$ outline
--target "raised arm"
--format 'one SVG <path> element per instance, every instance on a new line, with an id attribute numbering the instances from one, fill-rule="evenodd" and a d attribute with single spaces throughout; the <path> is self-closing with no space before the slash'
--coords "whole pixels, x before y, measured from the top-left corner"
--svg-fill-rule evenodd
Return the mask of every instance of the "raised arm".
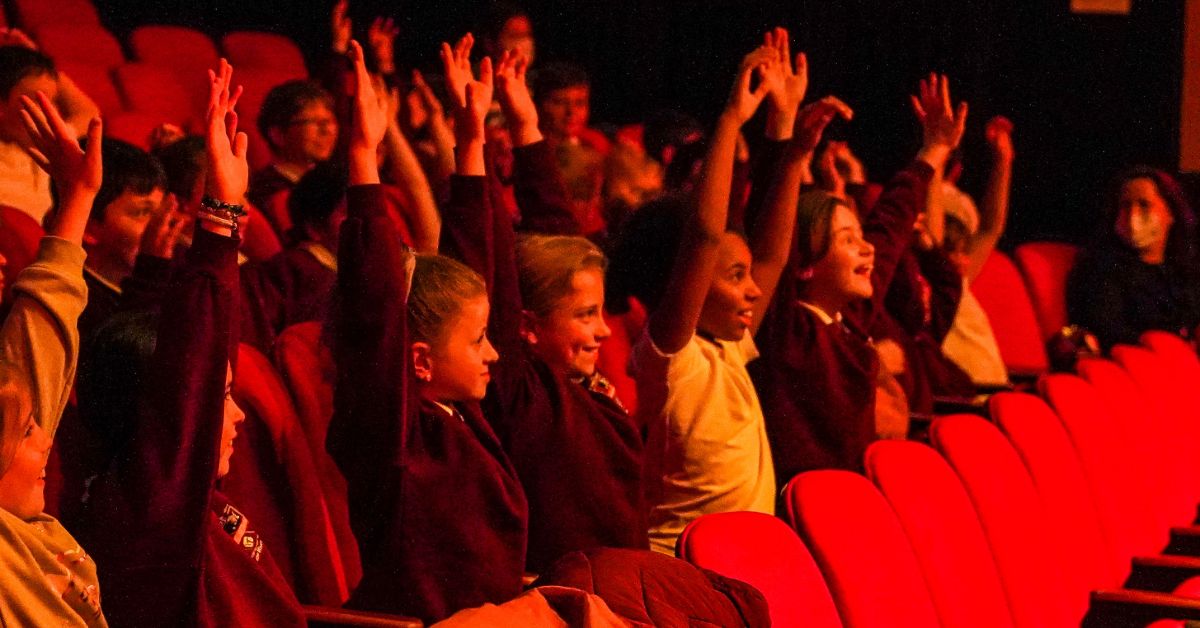
<path id="1" fill-rule="evenodd" d="M 554 155 L 539 129 L 537 110 L 527 86 L 526 75 L 528 61 L 519 51 L 506 51 L 495 69 L 496 93 L 509 128 L 513 144 L 514 170 L 514 193 L 521 215 L 521 228 L 526 231 L 562 235 L 582 235 L 582 228 L 571 209 L 568 192 Z"/>
<path id="2" fill-rule="evenodd" d="M 754 74 L 763 74 L 767 65 L 774 62 L 774 51 L 763 46 L 744 59 L 730 97 L 712 135 L 695 194 L 695 210 L 683 227 L 684 232 L 665 293 L 648 323 L 650 338 L 662 352 L 670 354 L 681 350 L 693 335 L 714 274 L 721 239 L 726 230 L 734 158 L 740 129 L 754 114 L 765 97 L 769 87 L 764 81 L 753 91 L 750 85 Z"/>
<path id="3" fill-rule="evenodd" d="M 39 92 L 36 99 L 22 98 L 23 120 L 32 142 L 29 152 L 35 160 L 51 177 L 57 191 L 59 208 L 42 241 L 36 261 L 20 274 L 13 286 L 13 303 L 0 331 L 0 349 L 5 363 L 26 375 L 30 385 L 38 426 L 53 436 L 67 402 L 75 372 L 79 348 L 78 318 L 86 304 L 87 291 L 82 276 L 84 253 L 81 246 L 85 226 L 102 179 L 100 119 L 93 119 L 88 126 L 88 150 L 83 152 L 71 130 L 47 97 Z"/>
<path id="4" fill-rule="evenodd" d="M 766 196 L 762 214 L 747 225 L 750 231 L 750 245 L 753 256 L 752 275 L 763 295 L 755 302 L 751 332 L 755 335 L 770 304 L 776 287 L 790 256 L 800 190 L 806 164 L 810 162 L 814 151 L 826 126 L 838 115 L 848 120 L 853 116 L 852 110 L 837 98 L 830 96 L 804 107 L 795 121 L 795 131 Z"/>
<path id="5" fill-rule="evenodd" d="M 775 180 L 785 167 L 784 162 L 789 155 L 789 141 L 793 137 L 796 118 L 808 85 L 807 62 L 804 52 L 797 54 L 793 65 L 788 34 L 785 29 L 777 28 L 765 34 L 763 47 L 773 55 L 773 62 L 765 66 L 762 79 L 769 89 L 766 100 L 767 112 L 764 140 L 752 156 L 748 173 L 750 190 L 744 210 L 742 223 L 748 227 L 757 221 L 768 195 L 774 187 Z M 806 164 L 801 164 L 801 177 L 807 169 Z M 730 223 L 734 223 L 738 220 L 734 216 Z"/>
<path id="6" fill-rule="evenodd" d="M 1015 153 L 1012 142 L 1013 124 L 1004 116 L 997 116 L 988 121 L 985 131 L 985 136 L 993 154 L 993 163 L 985 192 L 981 200 L 980 230 L 970 239 L 967 251 L 969 259 L 967 276 L 970 281 L 977 276 L 1004 232 L 1008 213 L 1011 182 L 1012 164 Z"/>
<path id="7" fill-rule="evenodd" d="M 421 252 L 436 252 L 441 228 L 441 220 L 432 189 L 419 160 L 411 145 L 400 129 L 397 115 L 400 99 L 398 89 L 387 90 L 381 83 L 375 87 L 377 93 L 388 105 L 386 110 L 387 124 L 383 145 L 388 157 L 390 179 L 396 183 L 408 202 L 410 213 L 408 222 L 413 234 L 415 248 Z"/>

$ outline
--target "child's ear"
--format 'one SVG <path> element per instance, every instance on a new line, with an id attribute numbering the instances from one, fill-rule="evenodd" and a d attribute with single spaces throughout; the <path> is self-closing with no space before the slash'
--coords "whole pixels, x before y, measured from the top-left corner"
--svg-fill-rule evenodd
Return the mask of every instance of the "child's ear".
<path id="1" fill-rule="evenodd" d="M 427 343 L 423 342 L 414 342 L 411 346 L 411 354 L 413 370 L 415 377 L 422 382 L 431 382 L 433 374 L 433 362 L 431 346 Z"/>
<path id="2" fill-rule="evenodd" d="M 520 333 L 523 339 L 531 345 L 537 344 L 537 336 L 536 331 L 539 327 L 538 322 L 538 317 L 531 311 L 523 309 L 521 318 Z"/>

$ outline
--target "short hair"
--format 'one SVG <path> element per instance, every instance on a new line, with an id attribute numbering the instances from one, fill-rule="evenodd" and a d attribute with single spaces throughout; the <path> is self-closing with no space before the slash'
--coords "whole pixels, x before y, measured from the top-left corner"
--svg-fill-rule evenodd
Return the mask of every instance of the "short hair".
<path id="1" fill-rule="evenodd" d="M 199 136 L 189 136 L 157 149 L 152 154 L 162 166 L 165 173 L 167 190 L 181 200 L 190 198 L 197 183 L 205 177 L 207 166 L 205 139 Z"/>
<path id="2" fill-rule="evenodd" d="M 131 436 L 135 426 L 139 403 L 148 379 L 151 362 L 156 346 L 159 316 L 154 312 L 142 310 L 117 313 L 107 319 L 88 336 L 81 351 L 76 386 L 80 419 L 107 456 L 115 455 Z"/>
<path id="3" fill-rule="evenodd" d="M 57 79 L 57 72 L 54 62 L 43 53 L 20 46 L 2 46 L 0 50 L 0 97 L 6 99 L 10 96 L 12 91 L 21 80 L 31 76 L 48 75 Z"/>
<path id="4" fill-rule="evenodd" d="M 661 161 L 664 151 L 669 147 L 677 148 L 704 140 L 705 130 L 698 120 L 687 114 L 672 110 L 662 110 L 649 117 L 644 124 L 643 143 L 648 154 L 655 159 Z"/>
<path id="5" fill-rule="evenodd" d="M 521 17 L 529 18 L 528 12 L 517 4 L 504 0 L 492 0 L 477 13 L 478 17 L 475 32 L 479 34 L 481 41 L 488 42 L 495 42 L 498 38 L 510 20 Z"/>
<path id="6" fill-rule="evenodd" d="M 0 478 L 6 472 L 14 459 L 23 429 L 29 416 L 36 410 L 33 406 L 34 400 L 30 392 L 32 388 L 25 373 L 11 365 L 0 363 L 0 435 L 3 439 L 0 443 Z"/>
<path id="7" fill-rule="evenodd" d="M 166 189 L 166 176 L 162 166 L 157 159 L 145 151 L 129 143 L 105 137 L 102 144 L 103 177 L 101 186 L 93 203 L 93 208 L 90 218 L 97 221 L 104 221 L 107 206 L 127 191 L 136 194 L 149 194 L 158 189 Z"/>
<path id="8" fill-rule="evenodd" d="M 534 97 L 537 104 L 542 104 L 554 91 L 575 87 L 590 87 L 590 82 L 587 72 L 580 66 L 565 62 L 553 62 L 541 67 L 537 70 L 533 85 Z"/>
<path id="9" fill-rule="evenodd" d="M 619 314 L 628 310 L 630 297 L 635 298 L 653 312 L 657 307 L 671 275 L 682 237 L 683 226 L 694 210 L 691 201 L 683 195 L 670 194 L 648 202 L 629 217 L 618 229 L 608 248 L 608 257 L 611 261 L 606 277 L 606 310 Z"/>
<path id="10" fill-rule="evenodd" d="M 828 253 L 832 244 L 832 221 L 833 215 L 839 206 L 850 207 L 845 201 L 824 191 L 813 190 L 801 194 L 797 207 L 796 228 L 792 255 L 798 268 L 807 269 L 825 257 Z"/>
<path id="11" fill-rule="evenodd" d="M 488 294 L 486 284 L 481 276 L 469 267 L 451 258 L 434 254 L 417 254 L 408 303 L 408 320 L 410 327 L 410 340 L 424 342 L 437 346 L 443 339 L 449 323 L 460 314 L 465 300 Z"/>
<path id="12" fill-rule="evenodd" d="M 271 148 L 278 148 L 270 138 L 269 130 L 287 127 L 299 113 L 311 104 L 321 103 L 334 112 L 334 101 L 332 95 L 315 81 L 297 79 L 285 82 L 272 88 L 264 100 L 257 119 L 257 127 L 263 137 Z"/>
<path id="13" fill-rule="evenodd" d="M 525 308 L 540 317 L 549 314 L 560 300 L 570 294 L 575 273 L 588 269 L 594 269 L 604 272 L 607 266 L 607 259 L 597 246 L 587 239 L 578 236 L 540 235 L 521 235 L 517 242 L 516 255 L 521 296 Z"/>
<path id="14" fill-rule="evenodd" d="M 318 226 L 327 221 L 345 198 L 348 181 L 348 171 L 343 165 L 333 162 L 321 162 L 303 175 L 289 195 L 287 204 L 289 215 L 296 231 L 293 235 L 297 241 L 302 240 L 304 226 Z"/>

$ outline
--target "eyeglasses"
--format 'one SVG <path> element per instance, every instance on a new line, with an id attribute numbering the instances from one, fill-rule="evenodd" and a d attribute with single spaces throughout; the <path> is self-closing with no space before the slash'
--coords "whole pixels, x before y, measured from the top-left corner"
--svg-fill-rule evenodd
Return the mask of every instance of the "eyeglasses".
<path id="1" fill-rule="evenodd" d="M 337 120 L 332 118 L 299 118 L 288 122 L 289 126 L 302 125 L 315 127 L 319 130 L 335 129 L 338 125 Z"/>

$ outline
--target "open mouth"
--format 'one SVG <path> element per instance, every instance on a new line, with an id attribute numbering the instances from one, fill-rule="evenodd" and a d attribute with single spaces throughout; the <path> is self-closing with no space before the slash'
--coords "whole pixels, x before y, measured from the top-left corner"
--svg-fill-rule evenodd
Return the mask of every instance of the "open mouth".
<path id="1" fill-rule="evenodd" d="M 753 309 L 747 308 L 748 309 L 739 310 L 737 314 L 739 321 L 744 325 L 748 327 L 752 324 L 753 320 Z"/>
<path id="2" fill-rule="evenodd" d="M 854 271 L 853 271 L 855 275 L 865 277 L 869 277 L 873 269 L 873 264 L 865 264 L 855 267 Z"/>

